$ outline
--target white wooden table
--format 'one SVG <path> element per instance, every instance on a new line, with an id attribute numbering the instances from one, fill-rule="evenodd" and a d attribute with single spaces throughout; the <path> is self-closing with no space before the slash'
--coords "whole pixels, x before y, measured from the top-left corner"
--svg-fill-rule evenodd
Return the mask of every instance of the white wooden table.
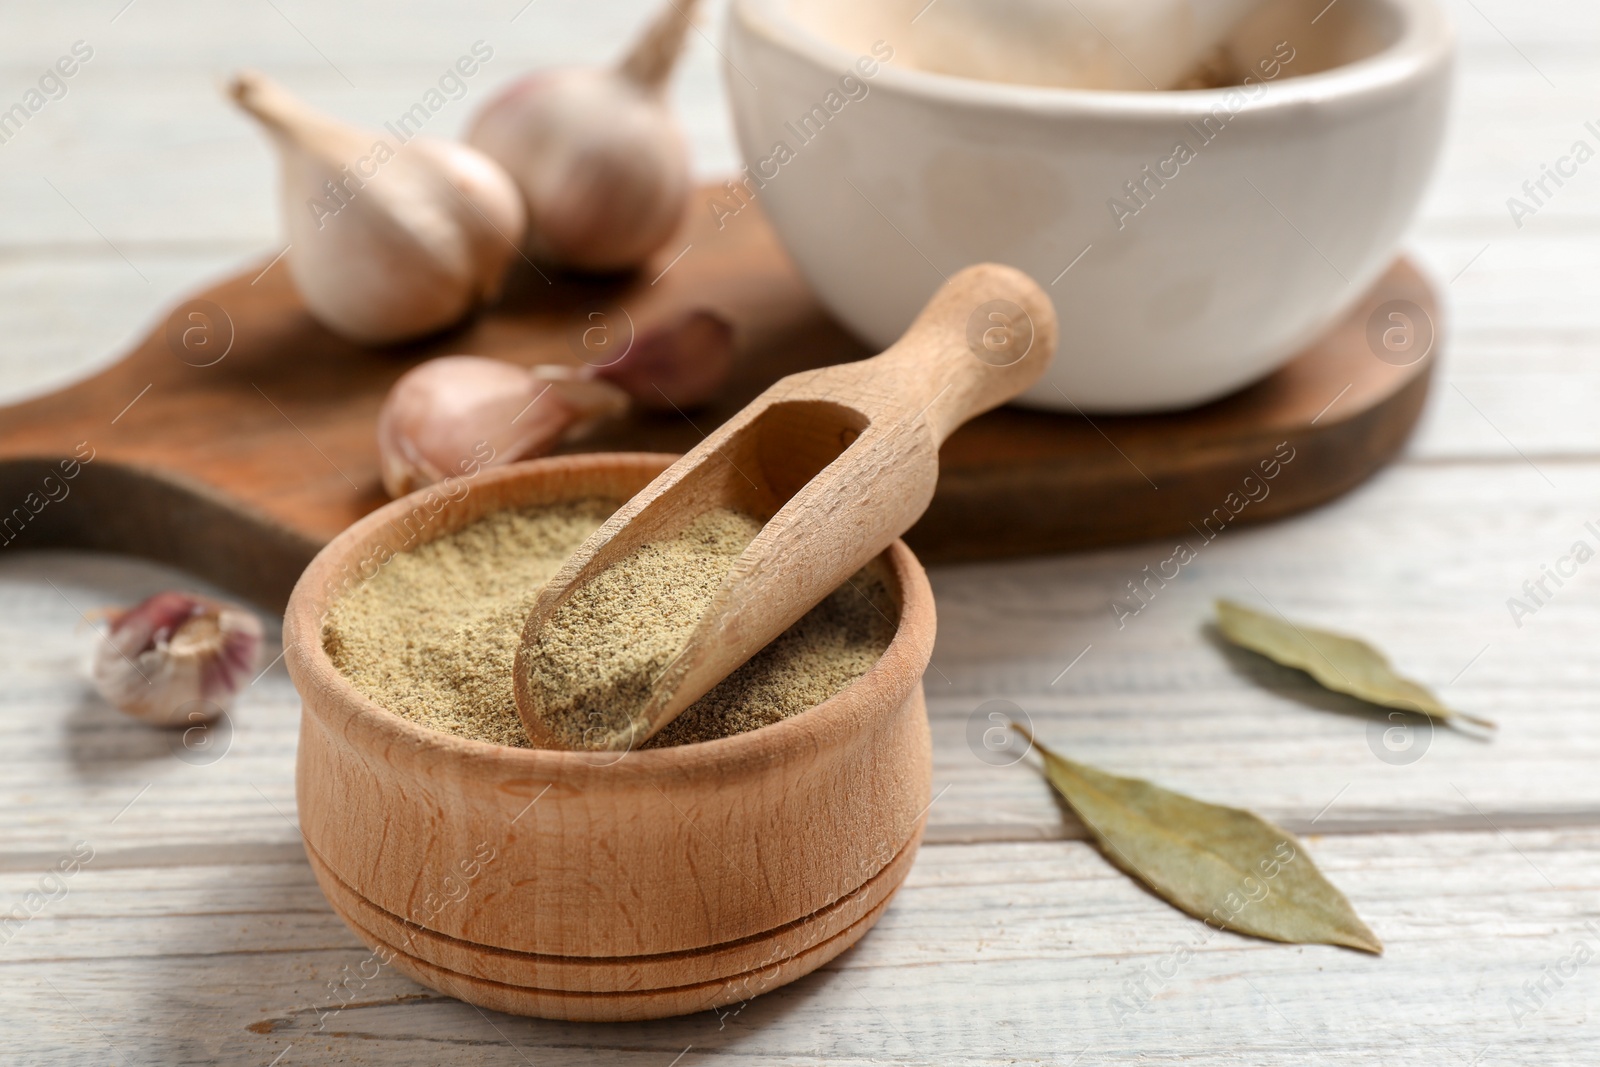
<path id="1" fill-rule="evenodd" d="M 1600 519 L 1600 162 L 1591 162 L 1519 230 L 1504 203 L 1600 119 L 1600 8 L 1580 0 L 1448 0 L 1463 38 L 1460 94 L 1443 169 L 1411 241 L 1453 308 L 1446 355 L 1423 427 L 1400 463 L 1330 508 L 1267 528 L 1229 532 L 1121 631 L 1107 604 L 1128 578 L 1172 551 L 1164 545 L 936 571 L 941 633 L 928 683 L 936 750 L 930 837 L 907 884 L 873 933 L 821 972 L 731 1013 L 604 1028 L 486 1014 L 385 971 L 319 1030 L 330 984 L 367 955 L 317 891 L 297 840 L 292 782 L 298 702 L 279 663 L 244 695 L 227 754 L 210 764 L 176 759 L 167 736 L 124 719 L 93 696 L 81 670 L 92 640 L 79 614 L 190 580 L 137 561 L 73 553 L 0 554 L 0 911 L 22 904 L 78 841 L 94 855 L 28 922 L 0 930 L 0 1049 L 8 1063 L 700 1064 L 1030 1063 L 1593 1064 L 1600 962 L 1575 963 L 1579 943 L 1600 957 L 1600 562 L 1585 567 L 1519 628 L 1505 604 Z M 535 63 L 609 56 L 644 8 L 640 1 L 504 0 L 470 5 L 168 0 L 35 4 L 7 0 L 0 8 L 0 107 L 9 106 L 79 39 L 94 56 L 0 153 L 0 389 L 9 400 L 62 383 L 110 359 L 182 291 L 275 245 L 274 166 L 258 134 L 222 101 L 216 85 L 236 65 L 262 66 L 323 105 L 375 123 L 405 107 L 477 39 L 496 49 L 485 77 L 436 121 L 454 133 L 490 86 Z M 968 715 L 990 698 L 1015 701 L 1049 740 L 1085 760 L 1269 815 L 1297 830 L 1389 948 L 1384 958 L 1215 935 L 1180 969 L 1169 955 L 1205 932 L 1110 869 L 1028 766 L 989 767 L 967 748 Z M 1218 647 L 1202 626 L 1214 596 L 1266 597 L 1285 611 L 1368 634 L 1462 707 L 1503 723 L 1492 746 L 1440 730 L 1417 760 L 1379 758 L 1372 718 L 1283 672 Z M 730 169 L 734 157 L 711 40 L 697 39 L 676 93 L 705 175 Z"/>

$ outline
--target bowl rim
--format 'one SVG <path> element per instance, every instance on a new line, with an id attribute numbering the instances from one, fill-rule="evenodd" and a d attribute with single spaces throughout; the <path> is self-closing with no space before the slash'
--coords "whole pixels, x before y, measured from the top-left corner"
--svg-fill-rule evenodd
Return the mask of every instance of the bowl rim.
<path id="1" fill-rule="evenodd" d="M 1374 54 L 1325 70 L 1264 83 L 1271 89 L 1252 98 L 1237 86 L 1192 90 L 1103 90 L 995 82 L 880 63 L 873 87 L 943 105 L 1030 114 L 1044 119 L 1061 117 L 1169 120 L 1211 115 L 1231 93 L 1245 98 L 1239 106 L 1226 106 L 1231 116 L 1310 105 L 1325 105 L 1385 93 L 1412 82 L 1452 60 L 1455 43 L 1454 28 L 1435 0 L 1368 0 L 1387 8 L 1399 18 L 1402 28 L 1394 41 Z M 806 26 L 790 13 L 791 0 L 732 0 L 725 30 L 728 45 L 741 29 L 832 75 L 850 73 L 858 56 Z M 725 78 L 735 92 L 742 77 Z"/>
<path id="2" fill-rule="evenodd" d="M 627 786 L 640 780 L 684 781 L 687 774 L 731 776 L 766 767 L 799 751 L 812 752 L 838 739 L 859 736 L 861 720 L 896 712 L 918 685 L 931 657 L 935 624 L 933 595 L 926 574 L 910 548 L 897 538 L 883 553 L 901 590 L 900 618 L 888 648 L 865 674 L 825 702 L 767 726 L 711 741 L 621 753 L 569 751 L 504 746 L 431 729 L 392 712 L 362 693 L 332 665 L 321 640 L 321 618 L 337 594 L 328 579 L 379 539 L 377 534 L 394 519 L 410 514 L 437 486 L 429 486 L 389 502 L 353 523 L 321 549 L 294 586 L 284 615 L 284 662 L 302 702 L 302 716 L 321 720 L 358 748 L 456 770 L 482 780 L 511 776 L 584 784 Z M 471 480 L 475 492 L 560 473 L 568 476 L 627 467 L 651 479 L 680 457 L 668 453 L 612 452 L 548 457 L 484 469 Z M 445 524 L 422 544 L 460 527 Z M 903 687 L 907 689 L 891 701 L 881 698 Z"/>

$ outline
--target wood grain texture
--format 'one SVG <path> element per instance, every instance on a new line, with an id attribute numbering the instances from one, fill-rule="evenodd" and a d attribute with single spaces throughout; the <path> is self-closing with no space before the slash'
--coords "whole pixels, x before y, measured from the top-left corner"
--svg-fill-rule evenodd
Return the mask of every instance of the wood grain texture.
<path id="1" fill-rule="evenodd" d="M 736 1002 L 807 973 L 843 950 L 869 928 L 912 863 L 930 800 L 930 751 L 920 680 L 935 640 L 932 595 L 919 564 L 899 541 L 886 548 L 882 562 L 900 606 L 896 634 L 874 669 L 822 704 L 772 726 L 708 743 L 638 751 L 599 753 L 507 748 L 432 731 L 384 711 L 339 674 L 322 647 L 322 622 L 333 599 L 380 568 L 385 560 L 499 510 L 585 497 L 627 499 L 668 466 L 670 456 L 609 454 L 551 458 L 482 471 L 453 500 L 430 488 L 393 502 L 340 533 L 316 558 L 295 587 L 284 626 L 285 664 L 305 703 L 295 772 L 299 825 L 319 879 L 342 915 L 416 978 L 487 1007 L 570 1019 L 611 1021 L 657 1017 Z"/>
<path id="2" fill-rule="evenodd" d="M 570 956 L 496 949 L 435 932 L 377 907 L 346 884 L 311 851 L 307 857 L 331 907 L 364 939 L 385 945 L 419 967 L 446 979 L 508 987 L 501 996 L 519 998 L 531 1009 L 518 1012 L 556 1018 L 615 1021 L 631 1006 L 664 1016 L 703 1009 L 732 992 L 741 1000 L 785 983 L 768 969 L 785 965 L 830 944 L 834 955 L 865 934 L 906 876 L 921 843 L 920 825 L 911 839 L 884 865 L 858 886 L 821 909 L 775 931 L 693 951 L 621 956 Z M 559 1015 L 538 1010 L 546 997 L 560 1005 Z M 504 998 L 496 1006 L 515 1013 L 521 1005 Z M 623 996 L 640 998 L 637 1006 L 620 1003 Z M 584 1000 L 592 994 L 595 1002 L 586 1015 Z"/>
<path id="3" fill-rule="evenodd" d="M 693 311 L 709 311 L 733 325 L 739 360 L 725 398 L 702 411 L 636 416 L 569 447 L 573 450 L 686 451 L 779 376 L 867 354 L 821 313 L 754 206 L 720 229 L 691 211 L 684 232 L 637 276 L 601 281 L 548 277 L 532 264 L 519 264 L 500 303 L 461 328 L 431 340 L 390 350 L 361 349 L 321 329 L 302 309 L 282 264 L 259 263 L 177 305 L 128 356 L 81 383 L 0 411 L 0 524 L 8 544 L 113 549 L 184 566 L 268 607 L 281 608 L 293 579 L 322 543 L 382 502 L 374 432 L 377 409 L 395 377 L 427 356 L 465 351 L 525 363 L 580 363 L 588 314 L 598 313 L 620 341 L 672 334 Z M 1439 319 L 1430 290 L 1415 270 L 1402 261 L 1337 329 L 1272 377 L 1230 398 L 1181 415 L 1094 419 L 1009 409 L 988 413 L 953 435 L 942 450 L 940 488 L 909 542 L 933 561 L 1077 549 L 1175 532 L 1204 517 L 1283 440 L 1304 452 L 1319 474 L 1246 516 L 1252 523 L 1314 505 L 1348 490 L 1394 456 L 1416 422 L 1434 358 L 1397 368 L 1375 358 L 1366 337 L 1367 319 L 1380 301 L 1404 298 Z M 60 457 L 94 455 L 74 484 L 72 506 L 41 507 L 39 487 Z"/>
<path id="4" fill-rule="evenodd" d="M 340 1063 L 513 1064 L 581 1061 L 611 1067 L 660 1067 L 738 1062 L 782 1065 L 965 1064 L 1116 1064 L 1141 1055 L 1206 1067 L 1254 1063 L 1382 1064 L 1581 1067 L 1589 1063 L 1600 974 L 1591 960 L 1518 1023 L 1510 1000 L 1572 953 L 1600 917 L 1600 830 L 1354 835 L 1310 840 L 1313 855 L 1386 940 L 1383 960 L 1329 947 L 1289 948 L 1208 929 L 1155 901 L 1080 841 L 927 847 L 871 935 L 812 975 L 744 1005 L 621 1028 L 511 1017 L 429 992 L 390 967 L 372 967 L 370 951 L 327 908 L 304 862 L 240 862 L 96 870 L 98 859 L 73 879 L 71 893 L 18 934 L 0 961 L 0 1017 L 15 1021 L 40 1063 L 121 1062 L 107 1038 L 133 1063 L 240 1064 Z M 36 874 L 0 874 L 0 894 L 17 895 Z"/>

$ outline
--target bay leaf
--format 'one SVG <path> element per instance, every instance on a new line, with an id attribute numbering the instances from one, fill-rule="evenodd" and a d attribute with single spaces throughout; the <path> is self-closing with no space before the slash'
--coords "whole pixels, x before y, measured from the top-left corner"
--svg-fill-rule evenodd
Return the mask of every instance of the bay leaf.
<path id="1" fill-rule="evenodd" d="M 1201 801 L 1139 779 L 1119 777 L 1063 757 L 1038 742 L 1023 727 L 1013 724 L 1041 754 L 1048 779 L 1083 822 L 1107 859 L 1177 908 L 1211 925 L 1281 942 L 1338 945 L 1382 955 L 1382 943 L 1358 916 L 1346 897 L 1320 872 L 1296 836 L 1251 812 Z"/>
<path id="2" fill-rule="evenodd" d="M 1399 674 L 1381 651 L 1359 638 L 1307 626 L 1280 616 L 1267 614 L 1228 600 L 1216 601 L 1219 630 L 1231 643 L 1262 655 L 1282 665 L 1305 672 L 1325 688 L 1385 707 L 1418 713 L 1453 724 L 1462 721 L 1487 729 L 1497 728 L 1493 721 L 1459 712 L 1442 703 L 1428 688 Z"/>

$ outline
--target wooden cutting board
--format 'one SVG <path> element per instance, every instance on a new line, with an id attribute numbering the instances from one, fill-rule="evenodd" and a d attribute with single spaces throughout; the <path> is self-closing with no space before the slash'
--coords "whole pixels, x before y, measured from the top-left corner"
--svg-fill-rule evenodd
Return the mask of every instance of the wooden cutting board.
<path id="1" fill-rule="evenodd" d="M 732 323 L 738 355 L 734 379 L 721 402 L 701 410 L 634 416 L 564 450 L 684 451 L 776 378 L 800 369 L 858 358 L 869 353 L 821 310 L 755 207 L 746 207 L 720 229 L 703 205 L 721 191 L 711 186 L 698 192 L 681 234 L 637 277 L 568 279 L 519 263 L 501 303 L 459 329 L 421 343 L 375 352 L 339 340 L 307 317 L 281 264 L 268 258 L 184 302 L 117 364 L 66 389 L 0 411 L 0 550 L 61 546 L 124 552 L 172 563 L 276 610 L 314 553 L 346 525 L 383 503 L 374 438 L 374 415 L 394 378 L 425 357 L 466 351 L 525 363 L 578 362 L 583 331 L 599 326 L 617 341 L 669 328 L 695 310 L 709 310 Z M 1199 537 L 1221 528 L 1271 519 L 1326 501 L 1362 481 L 1397 453 L 1418 418 L 1437 350 L 1404 367 L 1378 359 L 1369 340 L 1369 319 L 1386 300 L 1410 301 L 1438 323 L 1434 294 L 1419 273 L 1402 259 L 1340 326 L 1271 377 L 1222 401 L 1176 415 L 1095 418 L 1013 409 L 991 412 L 958 431 L 943 447 L 938 495 L 907 539 L 926 562 L 955 561 L 1065 551 L 1172 535 Z M 1295 457 L 1247 504 L 1245 480 L 1284 443 Z"/>

